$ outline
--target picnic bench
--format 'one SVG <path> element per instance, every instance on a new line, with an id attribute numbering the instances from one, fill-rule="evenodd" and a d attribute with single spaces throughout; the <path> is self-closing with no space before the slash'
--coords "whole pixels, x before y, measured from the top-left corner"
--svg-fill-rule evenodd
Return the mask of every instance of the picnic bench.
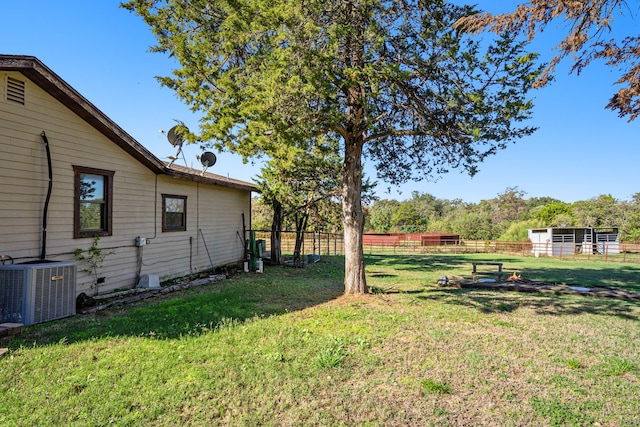
<path id="1" fill-rule="evenodd" d="M 473 269 L 472 272 L 473 281 L 476 282 L 478 278 L 478 275 L 491 275 L 496 276 L 498 280 L 502 280 L 503 272 L 502 268 L 504 263 L 494 262 L 472 262 Z M 497 267 L 497 271 L 493 270 L 489 270 L 483 269 L 479 271 L 478 266 L 482 266 Z"/>

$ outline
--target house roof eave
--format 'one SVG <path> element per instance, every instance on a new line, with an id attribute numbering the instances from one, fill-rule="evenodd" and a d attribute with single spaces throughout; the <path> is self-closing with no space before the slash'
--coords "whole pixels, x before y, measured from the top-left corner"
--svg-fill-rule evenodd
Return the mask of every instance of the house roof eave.
<path id="1" fill-rule="evenodd" d="M 0 70 L 19 72 L 52 96 L 96 129 L 153 172 L 192 182 L 199 182 L 246 191 L 258 192 L 257 186 L 251 183 L 204 172 L 200 173 L 193 169 L 180 167 L 175 165 L 170 169 L 167 163 L 159 159 L 120 127 L 94 105 L 34 56 L 0 54 Z"/>
<path id="2" fill-rule="evenodd" d="M 164 174 L 171 177 L 194 182 L 198 182 L 213 185 L 246 191 L 259 192 L 259 191 L 256 185 L 251 183 L 226 177 L 219 175 L 206 172 L 202 173 L 202 172 L 199 173 L 193 169 L 180 166 L 174 164 L 170 167 L 165 165 Z"/>
<path id="3" fill-rule="evenodd" d="M 164 163 L 138 142 L 95 106 L 39 60 L 34 56 L 12 55 L 0 54 L 0 69 L 19 72 L 55 98 L 72 111 L 156 174 L 164 172 Z"/>

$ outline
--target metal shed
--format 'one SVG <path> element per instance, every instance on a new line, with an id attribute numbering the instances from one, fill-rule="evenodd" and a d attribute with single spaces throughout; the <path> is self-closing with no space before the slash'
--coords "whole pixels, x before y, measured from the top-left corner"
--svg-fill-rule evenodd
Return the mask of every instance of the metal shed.
<path id="1" fill-rule="evenodd" d="M 544 228 L 528 229 L 528 235 L 529 239 L 532 243 L 532 251 L 535 256 L 559 256 L 578 253 L 589 254 L 616 254 L 620 253 L 620 245 L 619 241 L 618 228 L 602 228 L 578 227 L 576 228 Z"/>

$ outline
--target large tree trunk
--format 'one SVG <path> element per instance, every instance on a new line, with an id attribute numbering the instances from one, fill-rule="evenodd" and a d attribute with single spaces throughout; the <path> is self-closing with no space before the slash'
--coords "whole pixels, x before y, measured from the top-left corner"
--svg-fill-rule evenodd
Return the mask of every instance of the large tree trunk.
<path id="1" fill-rule="evenodd" d="M 368 292 L 366 283 L 363 246 L 364 214 L 362 208 L 362 178 L 363 174 L 362 161 L 365 127 L 362 120 L 366 115 L 364 108 L 366 104 L 365 95 L 366 91 L 362 84 L 357 84 L 347 88 L 346 95 L 348 107 L 345 124 L 342 130 L 345 146 L 344 163 L 342 173 L 342 200 L 345 256 L 345 294 L 364 294 Z M 347 36 L 344 50 L 347 67 L 354 67 L 361 68 L 364 64 L 364 48 L 365 44 L 364 29 L 366 25 L 358 5 L 347 1 L 345 12 L 348 22 L 353 22 L 356 28 L 352 34 Z"/>
<path id="2" fill-rule="evenodd" d="M 362 238 L 364 227 L 364 217 L 361 200 L 362 184 L 362 156 L 363 142 L 362 137 L 357 137 L 352 140 L 345 141 L 345 156 L 342 174 L 342 201 L 344 236 L 345 262 L 345 294 L 364 294 L 368 292 L 366 283 L 363 248 Z"/>
<path id="3" fill-rule="evenodd" d="M 281 265 L 283 262 L 281 244 L 281 235 L 284 218 L 284 212 L 281 204 L 278 200 L 274 200 L 272 205 L 273 209 L 273 217 L 271 229 L 271 262 L 276 265 Z"/>

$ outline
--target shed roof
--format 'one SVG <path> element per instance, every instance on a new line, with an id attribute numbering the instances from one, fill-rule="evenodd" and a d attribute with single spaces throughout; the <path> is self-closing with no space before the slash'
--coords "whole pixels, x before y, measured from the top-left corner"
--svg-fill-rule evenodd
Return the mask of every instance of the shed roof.
<path id="1" fill-rule="evenodd" d="M 173 165 L 169 168 L 166 163 L 155 156 L 61 78 L 34 56 L 0 54 L 0 70 L 19 72 L 29 79 L 64 105 L 120 147 L 153 172 L 157 174 L 162 174 L 189 181 L 199 182 L 250 191 L 256 191 L 256 184 L 228 178 L 222 176 Z"/>

